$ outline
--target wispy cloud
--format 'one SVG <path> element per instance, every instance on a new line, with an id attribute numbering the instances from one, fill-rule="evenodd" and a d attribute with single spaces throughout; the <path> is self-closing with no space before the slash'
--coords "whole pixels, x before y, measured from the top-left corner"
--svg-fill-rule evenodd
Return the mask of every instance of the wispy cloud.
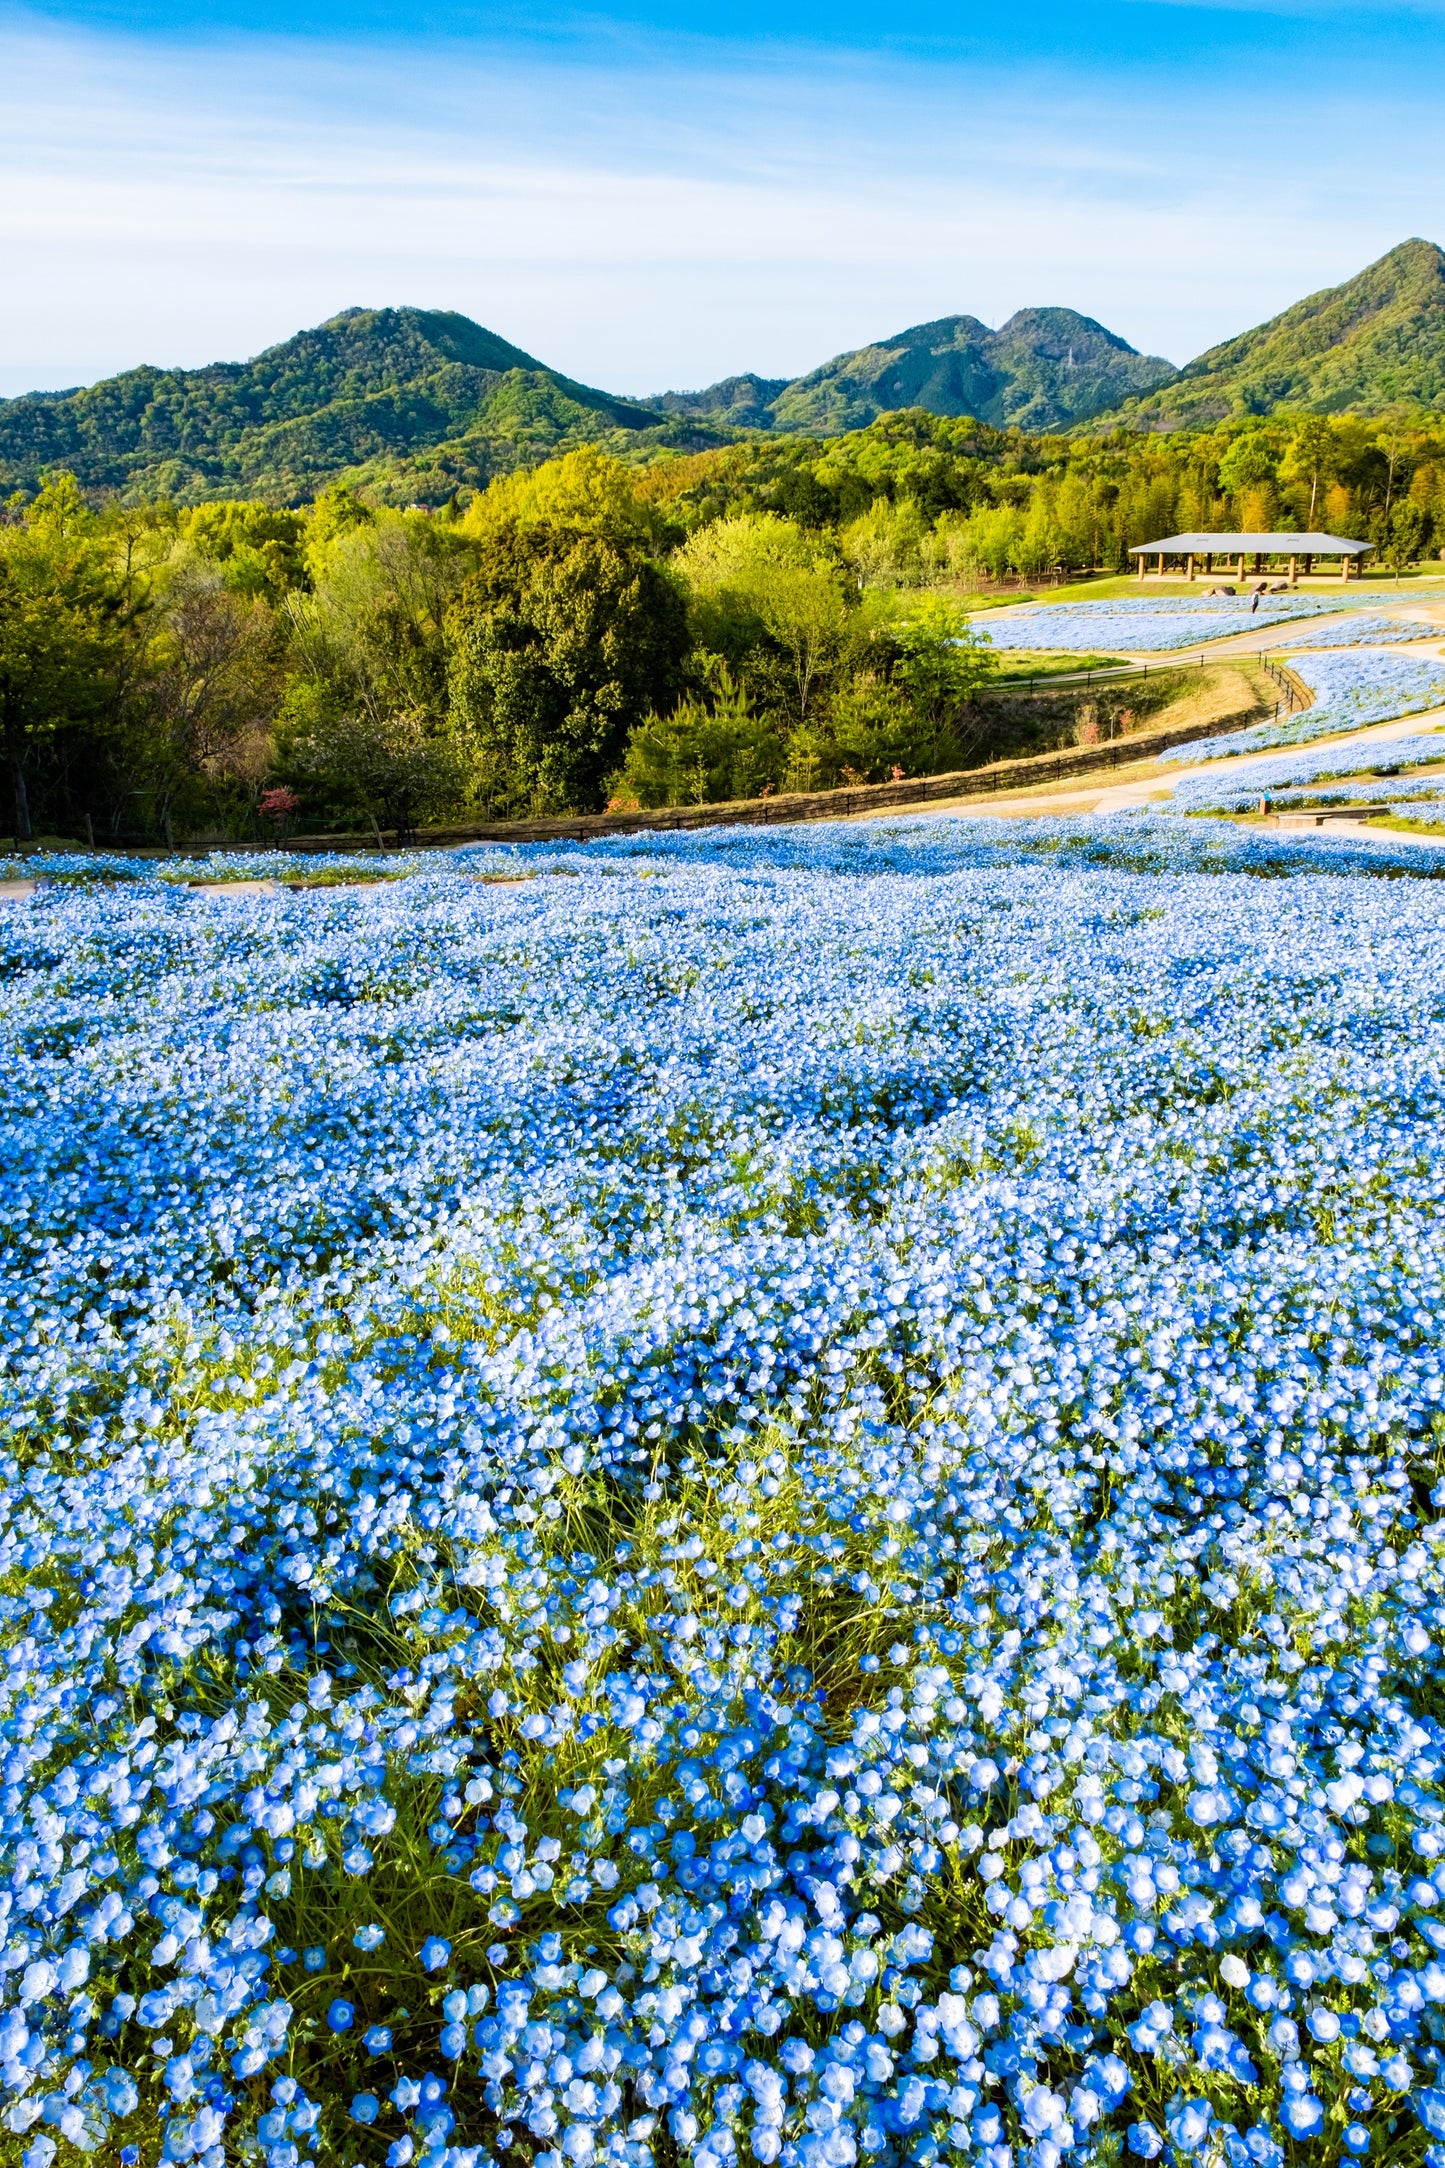
<path id="1" fill-rule="evenodd" d="M 749 367 L 784 375 L 908 323 L 962 309 L 996 322 L 1021 304 L 1064 303 L 1098 316 L 1141 346 L 1179 358 L 1351 270 L 1405 234 L 1442 224 L 1430 129 L 1393 124 L 1376 138 L 1369 198 L 1339 202 L 1337 156 L 1321 157 L 1320 139 L 1354 135 L 1359 97 L 1317 86 L 1306 112 L 1292 111 L 1272 83 L 1236 84 L 1226 107 L 1182 76 L 1167 108 L 1140 79 L 1050 61 L 937 60 L 780 44 L 765 52 L 612 27 L 573 45 L 451 39 L 389 48 L 277 37 L 163 43 L 21 17 L 0 40 L 9 119 L 0 146 L 0 236 L 8 271 L 0 389 L 86 379 L 142 359 L 187 363 L 245 354 L 347 304 L 406 300 L 461 308 L 578 377 L 621 389 L 652 390 Z"/>

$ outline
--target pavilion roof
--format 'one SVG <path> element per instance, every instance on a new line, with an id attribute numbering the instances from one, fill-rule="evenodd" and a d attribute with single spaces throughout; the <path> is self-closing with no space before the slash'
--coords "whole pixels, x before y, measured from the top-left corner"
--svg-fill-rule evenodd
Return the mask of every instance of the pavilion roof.
<path id="1" fill-rule="evenodd" d="M 1278 555 L 1360 555 L 1373 546 L 1366 542 L 1318 533 L 1272 533 L 1258 534 L 1195 533 L 1177 535 L 1131 547 L 1129 554 L 1162 554 L 1227 555 L 1236 553 Z"/>

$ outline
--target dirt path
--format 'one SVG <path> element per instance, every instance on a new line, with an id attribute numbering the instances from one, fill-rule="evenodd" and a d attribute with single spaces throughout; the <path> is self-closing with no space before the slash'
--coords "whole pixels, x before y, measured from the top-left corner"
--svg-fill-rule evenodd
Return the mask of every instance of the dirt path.
<path id="1" fill-rule="evenodd" d="M 217 897 L 274 896 L 281 893 L 281 884 L 274 878 L 230 881 L 198 881 L 185 884 L 191 894 Z"/>

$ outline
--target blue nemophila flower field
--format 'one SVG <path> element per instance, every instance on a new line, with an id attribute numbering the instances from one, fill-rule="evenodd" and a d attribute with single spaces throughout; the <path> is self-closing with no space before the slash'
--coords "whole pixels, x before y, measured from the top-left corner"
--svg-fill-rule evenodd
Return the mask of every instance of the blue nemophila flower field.
<path id="1" fill-rule="evenodd" d="M 1098 647 L 1123 649 L 1138 653 L 1167 652 L 1196 646 L 1204 642 L 1347 611 L 1354 607 L 1354 597 L 1291 594 L 1265 596 L 1252 609 L 1250 595 L 1231 597 L 1172 595 L 1090 599 L 986 613 L 975 621 L 996 648 L 1087 652 Z M 1378 605 L 1378 594 L 1362 599 Z"/>
<path id="2" fill-rule="evenodd" d="M 464 859 L 367 893 L 212 900 L 155 880 L 54 888 L 0 916 L 5 1242 L 0 2080 L 13 2152 L 24 2160 L 379 2165 L 1012 2163 L 1445 2159 L 1445 1735 L 1441 1732 L 1445 891 L 1411 851 L 1310 844 L 1149 817 L 1061 826 L 946 823 L 729 833 Z"/>
<path id="3" fill-rule="evenodd" d="M 1359 644 L 1382 645 L 1440 639 L 1445 627 L 1428 621 L 1361 615 L 1341 618 L 1311 629 L 1301 639 L 1299 646 L 1310 649 Z"/>
<path id="4" fill-rule="evenodd" d="M 1351 652 L 1295 655 L 1290 665 L 1315 696 L 1309 708 L 1243 730 L 1196 742 L 1160 755 L 1164 761 L 1198 761 L 1299 744 L 1445 705 L 1445 664 L 1434 658 L 1424 659 L 1362 649 Z"/>
<path id="5" fill-rule="evenodd" d="M 1187 811 L 1213 812 L 1241 809 L 1255 803 L 1262 794 L 1270 795 L 1335 776 L 1356 776 L 1361 778 L 1349 795 L 1375 799 L 1393 794 L 1374 776 L 1370 764 L 1393 771 L 1414 763 L 1445 764 L 1445 735 L 1417 731 L 1397 738 L 1305 747 L 1212 775 L 1186 776 L 1174 786 L 1172 804 Z M 1445 767 L 1428 764 L 1398 787 L 1405 792 L 1425 794 L 1445 786 Z"/>

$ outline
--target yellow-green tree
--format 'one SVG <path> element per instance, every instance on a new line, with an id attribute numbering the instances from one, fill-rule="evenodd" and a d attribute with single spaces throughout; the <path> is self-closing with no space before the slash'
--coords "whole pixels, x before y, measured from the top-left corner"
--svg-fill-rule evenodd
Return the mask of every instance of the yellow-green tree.
<path id="1" fill-rule="evenodd" d="M 68 732 L 103 727 L 114 716 L 123 632 L 122 605 L 95 515 L 87 508 L 69 474 L 49 481 L 16 525 L 0 528 L 0 728 L 17 840 L 28 841 L 33 834 L 29 771 L 41 748 Z"/>

